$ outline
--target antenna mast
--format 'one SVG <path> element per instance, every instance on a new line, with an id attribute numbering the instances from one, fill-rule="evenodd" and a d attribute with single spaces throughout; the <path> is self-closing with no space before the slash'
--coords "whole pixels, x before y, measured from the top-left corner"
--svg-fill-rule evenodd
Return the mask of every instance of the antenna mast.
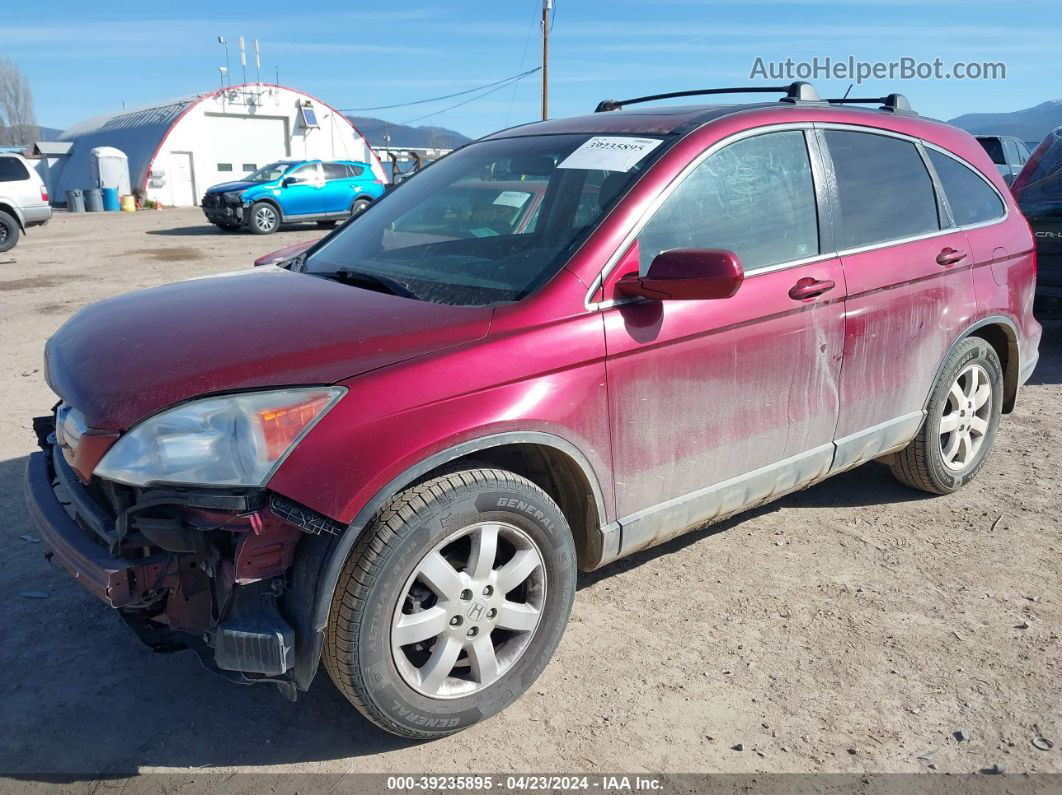
<path id="1" fill-rule="evenodd" d="M 240 61 L 242 69 L 242 81 L 245 85 L 247 83 L 246 68 L 246 57 L 245 40 L 243 36 L 239 36 L 240 54 Z"/>
<path id="2" fill-rule="evenodd" d="M 229 52 L 227 42 L 224 36 L 217 36 L 217 42 L 225 48 L 225 68 L 222 74 L 222 88 L 224 88 L 224 75 L 229 73 L 230 62 L 229 57 Z M 231 85 L 231 75 L 228 83 Z"/>

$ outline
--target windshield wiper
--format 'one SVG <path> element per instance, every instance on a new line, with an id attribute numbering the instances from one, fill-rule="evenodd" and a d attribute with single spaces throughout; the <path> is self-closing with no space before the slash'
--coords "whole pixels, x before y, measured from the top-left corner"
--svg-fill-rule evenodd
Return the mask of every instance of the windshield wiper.
<path id="1" fill-rule="evenodd" d="M 291 258 L 281 265 L 283 267 L 295 273 L 302 273 L 305 269 L 305 263 L 306 253 L 305 251 Z"/>
<path id="2" fill-rule="evenodd" d="M 374 288 L 401 297 L 417 299 L 417 295 L 400 283 L 393 279 L 382 275 L 366 272 L 356 271 L 342 266 L 333 272 L 325 272 L 313 274 L 342 281 L 351 284 L 359 284 L 370 288 Z"/>

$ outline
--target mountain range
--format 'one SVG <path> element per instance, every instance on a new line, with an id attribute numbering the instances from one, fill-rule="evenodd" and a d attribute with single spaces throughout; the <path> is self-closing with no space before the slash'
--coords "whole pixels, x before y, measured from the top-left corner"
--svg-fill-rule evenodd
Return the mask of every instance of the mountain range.
<path id="1" fill-rule="evenodd" d="M 347 116 L 373 147 L 454 149 L 470 141 L 468 137 L 451 129 L 433 126 L 422 126 L 416 127 L 399 124 L 372 117 Z"/>
<path id="2" fill-rule="evenodd" d="M 974 134 L 1010 135 L 1032 144 L 1038 143 L 1051 131 L 1062 124 L 1062 100 L 1055 100 L 1042 103 L 1033 107 L 1008 113 L 974 113 L 961 115 L 948 122 Z"/>

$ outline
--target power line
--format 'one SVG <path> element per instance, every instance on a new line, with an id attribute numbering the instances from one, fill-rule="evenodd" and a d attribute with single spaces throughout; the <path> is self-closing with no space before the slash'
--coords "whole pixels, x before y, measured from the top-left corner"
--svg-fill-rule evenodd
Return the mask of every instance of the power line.
<path id="1" fill-rule="evenodd" d="M 343 113 L 376 110 L 383 110 L 429 103 L 443 100 L 476 92 L 497 86 L 507 85 L 511 82 L 517 81 L 538 71 L 541 67 L 534 68 L 512 76 L 490 83 L 462 91 L 436 97 L 384 106 L 377 106 L 341 109 L 337 109 Z"/>
<path id="2" fill-rule="evenodd" d="M 400 124 L 407 125 L 434 116 L 447 112 L 475 101 L 508 87 L 508 83 L 496 86 L 482 93 L 448 107 L 402 122 Z M 516 78 L 517 80 L 537 70 L 537 68 Z"/>

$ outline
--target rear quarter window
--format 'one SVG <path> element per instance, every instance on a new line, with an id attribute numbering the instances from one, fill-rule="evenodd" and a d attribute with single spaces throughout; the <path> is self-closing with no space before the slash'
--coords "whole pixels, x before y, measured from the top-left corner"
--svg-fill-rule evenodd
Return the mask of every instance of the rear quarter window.
<path id="1" fill-rule="evenodd" d="M 940 229 L 940 221 L 935 193 L 930 175 L 915 145 L 910 141 L 872 133 L 826 130 L 825 136 L 835 173 L 840 210 L 840 222 L 837 230 L 838 246 L 842 249 L 852 249 L 926 234 Z"/>
<path id="2" fill-rule="evenodd" d="M 927 147 L 929 158 L 936 172 L 957 225 L 962 226 L 983 223 L 1003 217 L 1005 213 L 1005 205 L 996 192 L 984 179 L 971 169 L 950 156 Z"/>
<path id="3" fill-rule="evenodd" d="M 29 178 L 28 170 L 20 160 L 13 157 L 0 157 L 0 182 L 22 181 Z"/>

